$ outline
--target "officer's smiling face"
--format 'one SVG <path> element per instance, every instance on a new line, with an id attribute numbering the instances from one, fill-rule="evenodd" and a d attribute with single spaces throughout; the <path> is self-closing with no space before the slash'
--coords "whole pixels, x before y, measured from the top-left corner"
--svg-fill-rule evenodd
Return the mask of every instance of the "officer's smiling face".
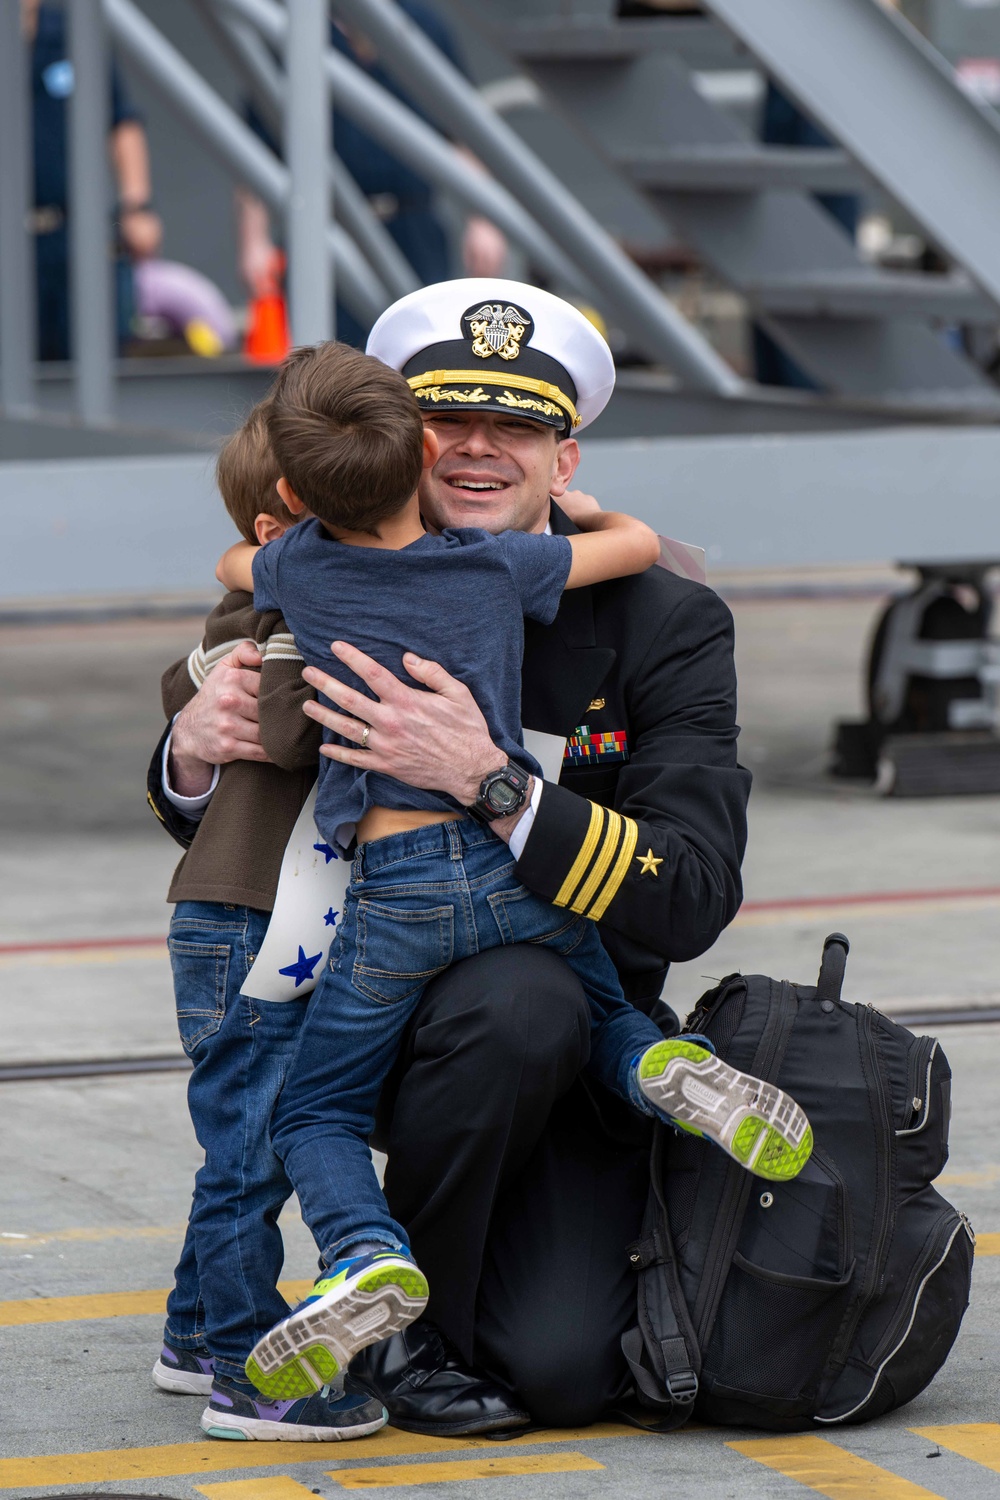
<path id="1" fill-rule="evenodd" d="M 441 454 L 431 470 L 425 471 L 420 484 L 421 509 L 426 523 L 439 530 L 448 527 L 481 527 L 495 534 L 503 530 L 543 531 L 549 518 L 549 498 L 559 499 L 567 490 L 581 456 L 575 439 L 561 439 L 554 428 L 517 417 L 482 412 L 478 413 L 427 413 L 425 423 L 437 436 Z"/>

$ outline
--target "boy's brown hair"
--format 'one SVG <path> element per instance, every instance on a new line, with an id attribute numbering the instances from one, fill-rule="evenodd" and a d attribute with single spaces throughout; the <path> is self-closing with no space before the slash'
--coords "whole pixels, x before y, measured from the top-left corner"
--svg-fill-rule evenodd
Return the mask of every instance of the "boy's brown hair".
<path id="1" fill-rule="evenodd" d="M 321 521 L 332 527 L 378 535 L 378 523 L 400 510 L 416 489 L 423 467 L 423 425 L 416 399 L 402 375 L 375 359 L 341 343 L 329 342 L 294 351 L 278 375 L 267 418 L 272 448 L 280 471 L 298 498 Z"/>
<path id="2" fill-rule="evenodd" d="M 289 525 L 298 519 L 287 508 L 276 491 L 276 484 L 281 472 L 272 450 L 266 419 L 271 400 L 268 396 L 252 409 L 243 426 L 229 437 L 219 455 L 216 468 L 217 483 L 228 512 L 245 540 L 256 546 L 254 523 L 258 514 L 265 513 Z"/>

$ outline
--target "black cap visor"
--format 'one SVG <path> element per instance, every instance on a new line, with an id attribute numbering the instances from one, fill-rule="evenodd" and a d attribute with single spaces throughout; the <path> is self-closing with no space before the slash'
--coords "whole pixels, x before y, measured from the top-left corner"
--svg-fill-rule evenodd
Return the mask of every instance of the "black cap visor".
<path id="1" fill-rule="evenodd" d="M 569 436 L 580 420 L 575 406 L 577 389 L 563 366 L 557 361 L 529 347 L 520 348 L 516 363 L 495 356 L 485 359 L 471 356 L 469 344 L 463 340 L 430 346 L 408 362 L 403 371 L 420 406 L 424 411 L 459 412 L 486 411 L 531 420 L 558 429 L 563 437 Z"/>

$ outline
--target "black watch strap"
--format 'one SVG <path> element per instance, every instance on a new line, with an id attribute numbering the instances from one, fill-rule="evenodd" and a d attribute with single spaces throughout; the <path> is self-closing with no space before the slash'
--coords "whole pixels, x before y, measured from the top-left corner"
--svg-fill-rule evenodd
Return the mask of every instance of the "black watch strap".
<path id="1" fill-rule="evenodd" d="M 486 776 L 481 783 L 476 801 L 466 809 L 469 815 L 482 824 L 487 824 L 520 811 L 527 799 L 530 780 L 530 773 L 509 760 L 506 765 Z"/>

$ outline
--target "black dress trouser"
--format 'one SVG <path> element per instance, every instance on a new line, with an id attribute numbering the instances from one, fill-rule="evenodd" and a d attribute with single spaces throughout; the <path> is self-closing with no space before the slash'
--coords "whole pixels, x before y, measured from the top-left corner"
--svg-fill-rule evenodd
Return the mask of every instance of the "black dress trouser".
<path id="1" fill-rule="evenodd" d="M 589 1054 L 589 1015 L 583 991 L 570 970 L 550 951 L 524 945 L 491 950 L 457 965 L 430 985 L 410 1023 L 396 1068 L 386 1087 L 376 1142 L 389 1152 L 385 1188 L 392 1215 L 409 1229 L 413 1251 L 431 1286 L 428 1315 L 455 1342 L 465 1359 L 517 1392 L 537 1423 L 578 1426 L 599 1418 L 629 1384 L 619 1337 L 635 1319 L 636 1283 L 626 1249 L 639 1235 L 648 1179 L 648 1125 L 619 1101 L 604 1094 L 599 1111 L 593 1089 L 578 1078 Z"/>

